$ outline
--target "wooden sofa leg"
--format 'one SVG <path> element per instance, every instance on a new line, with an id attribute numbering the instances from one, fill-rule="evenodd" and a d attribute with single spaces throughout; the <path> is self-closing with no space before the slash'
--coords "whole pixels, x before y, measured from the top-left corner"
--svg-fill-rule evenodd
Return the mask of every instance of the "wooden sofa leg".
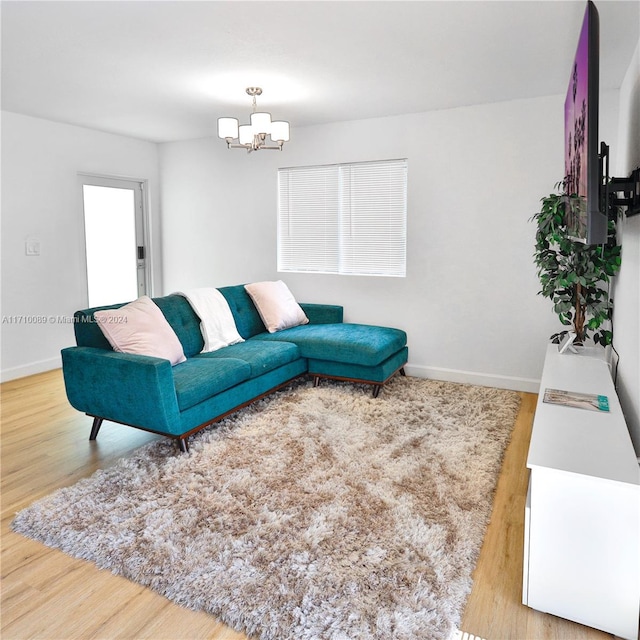
<path id="1" fill-rule="evenodd" d="M 401 367 L 399 371 L 401 376 L 406 376 L 406 373 L 404 367 Z"/>
<path id="2" fill-rule="evenodd" d="M 316 387 L 318 387 L 320 383 L 320 377 L 318 376 L 314 376 L 314 382 L 313 386 Z"/>
<path id="3" fill-rule="evenodd" d="M 375 384 L 373 390 L 373 398 L 377 398 L 382 387 L 382 385 Z"/>
<path id="4" fill-rule="evenodd" d="M 98 417 L 94 417 L 89 440 L 91 441 L 96 440 L 99 431 L 103 421 L 103 418 Z"/>
<path id="5" fill-rule="evenodd" d="M 189 450 L 188 440 L 185 436 L 184 438 L 179 438 L 178 440 L 180 451 L 183 453 L 187 453 Z"/>

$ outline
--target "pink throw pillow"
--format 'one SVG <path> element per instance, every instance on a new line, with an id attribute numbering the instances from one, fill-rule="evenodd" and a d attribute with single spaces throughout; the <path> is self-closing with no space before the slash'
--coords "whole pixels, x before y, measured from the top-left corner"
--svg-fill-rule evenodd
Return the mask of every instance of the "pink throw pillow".
<path id="1" fill-rule="evenodd" d="M 281 281 L 262 282 L 245 285 L 245 289 L 253 301 L 265 326 L 270 333 L 305 324 L 309 322 L 304 312 L 297 302 L 285 283 Z"/>
<path id="2" fill-rule="evenodd" d="M 186 360 L 181 343 L 160 309 L 148 296 L 142 296 L 136 300 L 117 309 L 95 311 L 94 316 L 101 330 L 115 351 L 125 353 L 152 356 L 169 360 L 173 366 Z"/>

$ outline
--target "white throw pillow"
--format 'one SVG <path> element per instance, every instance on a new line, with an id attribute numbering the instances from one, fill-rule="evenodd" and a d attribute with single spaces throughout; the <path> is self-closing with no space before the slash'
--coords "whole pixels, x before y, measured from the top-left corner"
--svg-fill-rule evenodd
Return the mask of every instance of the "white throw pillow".
<path id="1" fill-rule="evenodd" d="M 115 351 L 125 353 L 153 356 L 169 360 L 173 366 L 186 360 L 182 346 L 176 334 L 158 306 L 147 296 L 142 296 L 135 301 L 116 309 L 96 311 L 94 317 L 103 333 Z"/>
<path id="2" fill-rule="evenodd" d="M 304 312 L 284 282 L 280 281 L 268 281 L 245 285 L 245 289 L 253 301 L 265 326 L 270 333 L 305 324 L 309 322 Z"/>

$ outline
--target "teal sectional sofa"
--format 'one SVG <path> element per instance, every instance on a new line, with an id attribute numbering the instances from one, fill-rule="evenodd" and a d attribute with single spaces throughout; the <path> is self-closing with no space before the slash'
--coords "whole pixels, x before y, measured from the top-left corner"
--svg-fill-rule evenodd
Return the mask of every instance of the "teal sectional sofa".
<path id="1" fill-rule="evenodd" d="M 267 332 L 258 311 L 242 285 L 218 288 L 228 303 L 240 335 L 245 341 L 202 354 L 204 342 L 200 328 L 200 320 L 185 297 L 175 294 L 153 299 L 175 332 L 182 346 L 187 361 L 172 366 L 169 360 L 114 351 L 92 315 L 99 310 L 118 309 L 122 304 L 76 311 L 74 326 L 77 346 L 62 349 L 63 374 L 68 400 L 74 408 L 94 418 L 90 439 L 96 439 L 103 420 L 113 421 L 167 436 L 177 440 L 181 451 L 188 451 L 188 437 L 201 429 L 302 375 L 311 375 L 316 386 L 322 377 L 371 383 L 375 397 L 387 380 L 397 372 L 403 374 L 408 355 L 406 332 L 395 328 L 343 323 L 343 307 L 323 304 L 300 304 L 310 323 L 273 333 Z"/>

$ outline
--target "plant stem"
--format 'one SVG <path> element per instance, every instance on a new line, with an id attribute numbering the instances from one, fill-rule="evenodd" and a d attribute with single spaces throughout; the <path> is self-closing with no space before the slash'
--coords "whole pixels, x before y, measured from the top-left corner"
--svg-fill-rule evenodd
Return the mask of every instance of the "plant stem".
<path id="1" fill-rule="evenodd" d="M 575 310 L 574 327 L 576 332 L 577 340 L 581 343 L 584 339 L 584 332 L 585 314 L 586 312 L 585 305 L 581 303 L 582 285 L 578 281 L 574 286 L 574 306 Z"/>

